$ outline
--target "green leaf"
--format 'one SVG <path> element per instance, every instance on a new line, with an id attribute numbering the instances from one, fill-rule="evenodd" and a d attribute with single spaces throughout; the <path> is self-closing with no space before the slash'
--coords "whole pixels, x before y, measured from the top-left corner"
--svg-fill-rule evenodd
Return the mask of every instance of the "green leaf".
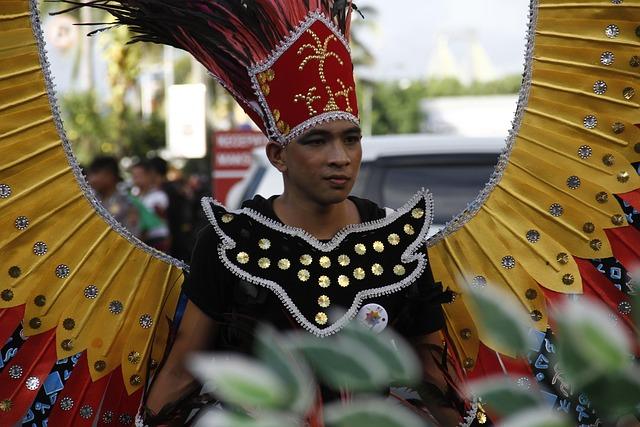
<path id="1" fill-rule="evenodd" d="M 300 352 L 323 382 L 334 389 L 346 388 L 353 391 L 372 391 L 381 389 L 388 384 L 385 366 L 378 357 L 365 350 L 356 340 L 337 336 L 322 339 L 316 338 L 305 333 L 291 335 L 287 340 L 291 348 Z"/>
<path id="2" fill-rule="evenodd" d="M 277 373 L 287 386 L 288 395 L 287 402 L 288 400 L 287 408 L 295 413 L 302 414 L 307 413 L 313 403 L 316 388 L 316 384 L 309 368 L 301 357 L 296 358 L 293 354 L 287 347 L 282 336 L 273 328 L 263 324 L 257 331 L 256 338 L 256 355 L 263 361 L 276 373 Z"/>
<path id="3" fill-rule="evenodd" d="M 521 412 L 513 416 L 506 419 L 501 423 L 501 427 L 571 427 L 572 425 L 569 421 L 564 418 L 556 411 L 555 412 L 547 408 L 537 408 L 527 411 Z"/>
<path id="4" fill-rule="evenodd" d="M 633 366 L 623 371 L 599 377 L 590 383 L 583 386 L 581 390 L 588 396 L 597 412 L 601 417 L 611 420 L 615 420 L 622 416 L 634 413 L 636 408 L 640 408 L 640 371 L 637 367 Z"/>
<path id="5" fill-rule="evenodd" d="M 327 405 L 324 409 L 324 419 L 327 427 L 425 427 L 429 425 L 427 422 L 414 413 L 396 403 L 383 399 L 371 399 L 356 401 L 347 405 L 338 402 Z"/>
<path id="6" fill-rule="evenodd" d="M 555 316 L 558 327 L 558 356 L 562 367 L 570 381 L 577 387 L 584 383 L 592 382 L 596 377 L 619 372 L 627 368 L 631 363 L 631 347 L 630 340 L 623 328 L 611 319 L 609 311 L 601 305 L 585 300 L 568 302 Z"/>
<path id="7" fill-rule="evenodd" d="M 511 415 L 533 408 L 541 406 L 543 403 L 540 395 L 517 385 L 512 381 L 501 376 L 499 377 L 487 378 L 479 381 L 471 382 L 468 387 L 471 395 L 481 397 L 483 403 L 499 416 L 504 417 Z"/>
<path id="8" fill-rule="evenodd" d="M 470 307 L 481 331 L 482 336 L 488 337 L 491 342 L 493 349 L 508 355 L 524 355 L 529 349 L 528 331 L 532 327 L 529 316 L 519 301 L 512 296 L 489 286 L 479 288 L 470 288 L 468 295 L 472 303 Z"/>
<path id="9" fill-rule="evenodd" d="M 218 409 L 206 411 L 197 421 L 194 427 L 302 427 L 303 423 L 298 419 L 281 415 L 273 414 L 261 414 L 255 418 L 251 418 L 245 415 L 241 415 Z"/>
<path id="10" fill-rule="evenodd" d="M 352 340 L 358 345 L 362 347 L 362 352 L 366 352 L 377 357 L 386 369 L 386 377 L 383 381 L 387 384 L 395 384 L 410 385 L 419 382 L 421 375 L 421 368 L 420 363 L 412 347 L 398 334 L 388 328 L 380 333 L 377 334 L 355 322 L 352 322 L 340 332 L 340 338 Z"/>
<path id="11" fill-rule="evenodd" d="M 284 382 L 270 369 L 264 365 L 246 357 L 235 354 L 216 353 L 212 356 L 198 355 L 192 356 L 189 365 L 191 370 L 204 384 L 208 388 L 223 401 L 246 409 L 259 408 L 281 408 L 287 405 L 288 391 Z"/>

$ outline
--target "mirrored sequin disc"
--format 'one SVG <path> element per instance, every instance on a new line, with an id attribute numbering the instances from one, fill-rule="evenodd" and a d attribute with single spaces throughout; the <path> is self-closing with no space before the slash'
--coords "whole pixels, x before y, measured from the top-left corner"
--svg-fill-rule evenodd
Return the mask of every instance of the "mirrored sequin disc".
<path id="1" fill-rule="evenodd" d="M 361 324 L 375 333 L 378 333 L 385 329 L 389 321 L 388 314 L 385 308 L 379 304 L 371 303 L 362 307 L 359 311 L 356 317 Z"/>
<path id="2" fill-rule="evenodd" d="M 539 241 L 540 237 L 540 233 L 536 230 L 532 230 L 534 229 L 527 231 L 526 236 L 527 240 L 531 243 L 536 243 Z"/>
<path id="3" fill-rule="evenodd" d="M 321 267 L 325 268 L 329 268 L 331 265 L 331 260 L 326 256 L 321 256 L 319 260 L 319 263 Z"/>
<path id="4" fill-rule="evenodd" d="M 266 250 L 270 248 L 271 247 L 271 243 L 269 239 L 264 238 L 259 240 L 258 244 L 261 249 Z"/>
<path id="5" fill-rule="evenodd" d="M 5 199 L 11 196 L 12 192 L 12 190 L 10 186 L 6 184 L 0 184 L 0 198 Z"/>
<path id="6" fill-rule="evenodd" d="M 609 38 L 615 38 L 620 34 L 620 30 L 618 26 L 614 24 L 609 24 L 605 29 L 605 35 Z"/>
<path id="7" fill-rule="evenodd" d="M 330 299 L 329 297 L 325 295 L 321 295 L 318 299 L 318 305 L 323 308 L 326 308 L 330 306 Z"/>
<path id="8" fill-rule="evenodd" d="M 484 276 L 478 275 L 479 276 L 475 276 L 471 283 L 472 287 L 477 288 L 483 287 L 486 286 L 487 282 L 486 278 Z"/>
<path id="9" fill-rule="evenodd" d="M 310 279 L 310 274 L 308 270 L 304 269 L 300 269 L 297 275 L 300 281 L 305 282 Z"/>
<path id="10" fill-rule="evenodd" d="M 549 207 L 549 211 L 551 215 L 555 217 L 559 217 L 563 215 L 564 211 L 564 209 L 560 204 L 556 203 L 554 203 Z"/>
<path id="11" fill-rule="evenodd" d="M 372 265 L 371 270 L 374 275 L 378 276 L 383 274 L 383 268 L 380 264 L 376 263 Z"/>
<path id="12" fill-rule="evenodd" d="M 108 308 L 110 313 L 115 314 L 120 314 L 123 310 L 123 306 L 122 302 L 117 300 L 112 300 L 109 304 Z"/>
<path id="13" fill-rule="evenodd" d="M 263 257 L 258 260 L 258 266 L 263 269 L 266 269 L 270 267 L 271 263 L 270 259 L 265 257 Z"/>
<path id="14" fill-rule="evenodd" d="M 33 253 L 37 256 L 42 256 L 46 254 L 48 249 L 48 248 L 45 242 L 39 241 L 34 244 L 33 249 Z"/>
<path id="15" fill-rule="evenodd" d="M 33 376 L 31 376 L 25 381 L 25 385 L 28 390 L 33 391 L 38 389 L 40 385 L 40 381 L 37 377 Z"/>
<path id="16" fill-rule="evenodd" d="M 28 217 L 24 216 L 20 216 L 18 217 L 17 217 L 14 224 L 16 229 L 21 230 L 27 229 L 30 223 Z"/>
<path id="17" fill-rule="evenodd" d="M 21 378 L 23 374 L 23 369 L 21 365 L 13 365 L 9 367 L 8 372 L 10 378 L 15 380 Z"/>
<path id="18" fill-rule="evenodd" d="M 114 415 L 112 411 L 106 410 L 108 411 L 103 412 L 102 417 L 102 419 L 103 423 L 108 424 L 110 424 L 113 420 L 113 415 Z"/>
<path id="19" fill-rule="evenodd" d="M 241 264 L 245 264 L 249 262 L 249 255 L 245 252 L 239 252 L 236 257 L 236 260 Z"/>
<path id="20" fill-rule="evenodd" d="M 348 277 L 345 275 L 340 275 L 338 278 L 338 283 L 341 287 L 345 287 L 349 286 L 350 281 Z"/>
<path id="21" fill-rule="evenodd" d="M 384 251 L 384 245 L 383 243 L 379 241 L 376 241 L 373 243 L 373 247 L 376 252 L 380 253 Z"/>
<path id="22" fill-rule="evenodd" d="M 98 293 L 98 288 L 94 285 L 87 285 L 84 290 L 84 294 L 85 298 L 90 299 L 94 299 L 97 297 Z"/>
<path id="23" fill-rule="evenodd" d="M 515 267 L 516 263 L 515 259 L 514 257 L 509 255 L 502 258 L 501 263 L 503 267 L 507 269 L 511 269 Z"/>
<path id="24" fill-rule="evenodd" d="M 324 325 L 326 324 L 328 320 L 328 316 L 324 312 L 320 312 L 316 314 L 315 319 L 316 323 L 320 325 Z"/>
<path id="25" fill-rule="evenodd" d="M 598 95 L 602 95 L 606 93 L 608 88 L 606 82 L 601 80 L 594 82 L 593 89 L 594 93 Z"/>
<path id="26" fill-rule="evenodd" d="M 282 270 L 286 270 L 290 268 L 291 264 L 289 260 L 285 258 L 278 260 L 278 268 Z"/>
<path id="27" fill-rule="evenodd" d="M 618 310 L 621 314 L 625 315 L 629 315 L 632 311 L 632 307 L 631 303 L 627 301 L 623 301 L 618 304 Z"/>
<path id="28" fill-rule="evenodd" d="M 394 246 L 399 244 L 400 242 L 400 238 L 398 234 L 394 233 L 393 233 L 389 235 L 387 240 L 388 240 L 389 243 Z"/>
<path id="29" fill-rule="evenodd" d="M 583 145 L 579 147 L 578 152 L 579 157 L 584 160 L 592 156 L 592 148 L 587 145 Z"/>
<path id="30" fill-rule="evenodd" d="M 364 244 L 360 243 L 354 246 L 354 251 L 359 255 L 364 255 L 366 252 L 366 248 Z"/>
<path id="31" fill-rule="evenodd" d="M 85 405 L 81 407 L 79 412 L 81 417 L 84 419 L 88 419 L 92 417 L 93 413 L 93 411 L 92 407 L 88 405 Z"/>
<path id="32" fill-rule="evenodd" d="M 320 276 L 318 280 L 318 283 L 320 287 L 325 288 L 329 287 L 331 282 L 328 276 L 322 275 L 324 276 Z"/>
<path id="33" fill-rule="evenodd" d="M 400 276 L 404 275 L 406 272 L 406 270 L 404 266 L 399 264 L 394 266 L 393 271 L 395 275 Z"/>
<path id="34" fill-rule="evenodd" d="M 307 266 L 311 264 L 313 259 L 312 258 L 310 255 L 306 254 L 305 254 L 300 257 L 300 263 L 303 265 Z"/>
<path id="35" fill-rule="evenodd" d="M 598 121 L 596 117 L 592 115 L 589 115 L 584 118 L 583 123 L 584 127 L 588 129 L 593 129 L 597 127 Z"/>
<path id="36" fill-rule="evenodd" d="M 74 404 L 74 400 L 67 396 L 64 396 L 60 401 L 60 408 L 64 411 L 68 411 L 72 409 Z"/>
<path id="37" fill-rule="evenodd" d="M 152 326 L 153 322 L 152 318 L 150 314 L 144 314 L 140 317 L 139 322 L 140 326 L 145 329 L 149 328 Z"/>
<path id="38" fill-rule="evenodd" d="M 343 254 L 338 257 L 338 263 L 342 266 L 344 267 L 349 265 L 350 263 L 350 258 L 346 255 Z"/>
<path id="39" fill-rule="evenodd" d="M 58 278 L 62 279 L 67 277 L 70 273 L 70 269 L 67 265 L 63 264 L 61 264 L 57 266 L 55 270 L 55 274 Z"/>
<path id="40" fill-rule="evenodd" d="M 579 177 L 577 176 L 570 176 L 567 180 L 567 187 L 573 190 L 578 189 L 581 185 L 581 181 Z"/>
<path id="41" fill-rule="evenodd" d="M 613 64 L 615 60 L 615 56 L 613 52 L 607 51 L 603 52 L 601 56 L 600 61 L 602 65 L 609 66 Z"/>
<path id="42" fill-rule="evenodd" d="M 363 268 L 358 267 L 358 268 L 355 269 L 353 273 L 354 278 L 360 280 L 364 279 L 366 274 Z"/>

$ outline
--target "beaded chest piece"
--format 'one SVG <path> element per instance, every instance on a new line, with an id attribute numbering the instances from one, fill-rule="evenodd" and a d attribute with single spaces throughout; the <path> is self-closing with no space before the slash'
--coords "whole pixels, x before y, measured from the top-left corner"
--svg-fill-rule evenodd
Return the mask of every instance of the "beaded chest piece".
<path id="1" fill-rule="evenodd" d="M 396 292 L 415 282 L 424 272 L 427 261 L 425 245 L 427 233 L 432 221 L 432 196 L 423 189 L 400 209 L 382 219 L 349 226 L 341 230 L 330 241 L 320 241 L 302 229 L 284 225 L 249 208 L 245 208 L 232 212 L 211 198 L 203 198 L 203 207 L 219 238 L 218 255 L 224 266 L 236 276 L 251 283 L 268 288 L 275 293 L 291 314 L 302 327 L 320 338 L 338 331 L 356 315 L 362 303 L 368 299 Z"/>

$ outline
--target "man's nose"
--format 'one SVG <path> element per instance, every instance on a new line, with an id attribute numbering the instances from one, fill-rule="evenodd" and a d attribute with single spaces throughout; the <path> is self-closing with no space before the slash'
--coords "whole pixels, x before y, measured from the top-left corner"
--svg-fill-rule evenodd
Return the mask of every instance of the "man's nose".
<path id="1" fill-rule="evenodd" d="M 346 166 L 350 164 L 351 160 L 349 156 L 346 148 L 344 144 L 338 139 L 334 139 L 330 145 L 329 162 L 331 164 L 339 166 Z"/>

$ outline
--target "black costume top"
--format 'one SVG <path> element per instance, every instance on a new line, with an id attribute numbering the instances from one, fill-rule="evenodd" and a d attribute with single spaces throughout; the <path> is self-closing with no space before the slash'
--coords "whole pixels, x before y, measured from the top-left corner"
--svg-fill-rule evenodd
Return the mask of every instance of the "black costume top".
<path id="1" fill-rule="evenodd" d="M 350 197 L 358 209 L 362 223 L 342 231 L 330 241 L 316 241 L 301 230 L 284 226 L 271 207 L 276 195 L 267 200 L 259 196 L 244 203 L 242 211 L 230 212 L 208 200 L 211 224 L 201 231 L 193 255 L 190 273 L 183 288 L 189 299 L 203 311 L 221 324 L 216 348 L 246 352 L 251 349 L 252 333 L 257 322 L 266 322 L 281 330 L 303 327 L 316 335 L 325 336 L 338 330 L 337 324 L 342 325 L 355 315 L 361 304 L 376 303 L 385 308 L 389 325 L 406 337 L 420 336 L 439 330 L 445 325 L 441 305 L 447 298 L 440 285 L 436 285 L 427 262 L 424 241 L 430 218 L 430 199 L 425 194 L 418 196 L 403 209 L 390 216 L 373 202 L 355 197 Z M 334 307 L 349 311 L 342 316 L 331 311 Z M 361 298 L 362 290 L 375 296 Z M 340 241 L 332 251 L 327 248 Z M 326 332 L 333 321 L 333 331 Z M 397 284 L 409 278 L 409 283 Z"/>

